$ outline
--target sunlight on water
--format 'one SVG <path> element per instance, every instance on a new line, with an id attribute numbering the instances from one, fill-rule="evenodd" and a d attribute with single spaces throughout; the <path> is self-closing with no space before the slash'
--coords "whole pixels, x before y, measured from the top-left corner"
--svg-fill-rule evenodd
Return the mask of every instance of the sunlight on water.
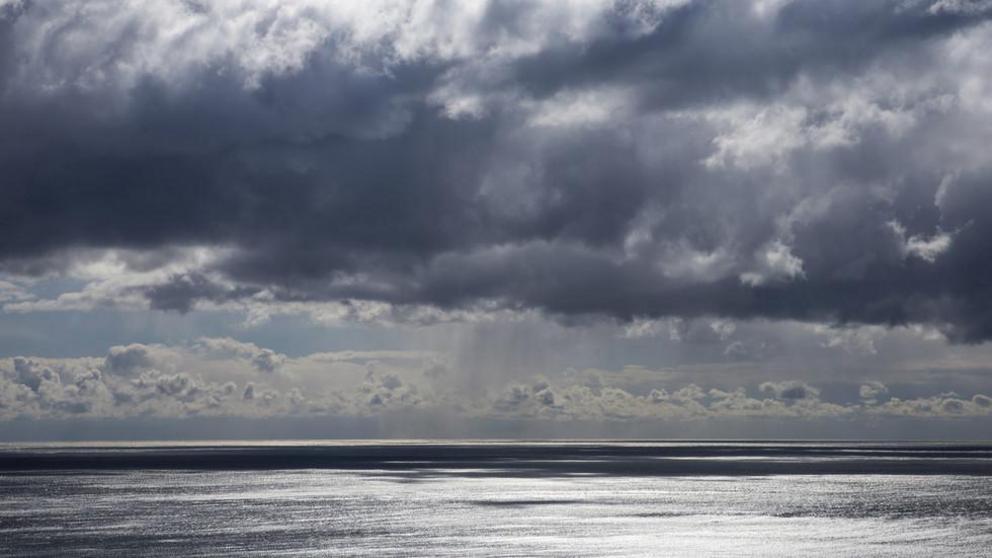
<path id="1" fill-rule="evenodd" d="M 231 452 L 185 457 L 168 468 L 166 457 L 186 455 L 164 447 L 136 456 L 121 448 L 95 450 L 109 460 L 98 466 L 73 453 L 59 453 L 60 467 L 16 469 L 23 451 L 0 456 L 0 556 L 10 556 L 91 555 L 210 556 L 760 556 L 987 556 L 992 544 L 992 477 L 987 476 L 987 448 L 894 448 L 886 467 L 904 467 L 905 461 L 926 474 L 845 474 L 850 468 L 877 467 L 874 448 L 790 446 L 765 456 L 771 446 L 652 446 L 634 450 L 624 446 L 419 446 L 319 447 L 316 455 L 339 464 L 362 457 L 347 467 L 291 468 L 292 464 L 313 456 L 309 449 L 235 449 Z M 837 467 L 838 454 L 859 454 L 837 474 L 803 474 L 801 467 Z M 285 467 L 233 471 L 248 460 L 283 459 Z M 974 474 L 938 474 L 954 458 Z M 132 466 L 144 454 L 160 460 L 162 467 Z M 752 474 L 770 466 L 797 470 L 797 474 Z M 666 474 L 687 467 L 710 467 L 707 474 Z M 687 452 L 699 459 L 685 465 Z M 515 452 L 516 458 L 492 457 Z"/>
<path id="2" fill-rule="evenodd" d="M 98 547 L 116 553 L 172 556 L 276 554 L 305 556 L 516 555 L 571 556 L 750 555 L 979 556 L 992 546 L 992 485 L 984 477 L 898 476 L 808 476 L 669 478 L 645 477 L 601 477 L 501 478 L 434 471 L 427 477 L 396 476 L 386 471 L 307 470 L 252 472 L 130 472 L 103 474 L 17 475 L 3 477 L 2 538 L 17 555 L 48 555 L 54 547 L 83 555 Z"/>

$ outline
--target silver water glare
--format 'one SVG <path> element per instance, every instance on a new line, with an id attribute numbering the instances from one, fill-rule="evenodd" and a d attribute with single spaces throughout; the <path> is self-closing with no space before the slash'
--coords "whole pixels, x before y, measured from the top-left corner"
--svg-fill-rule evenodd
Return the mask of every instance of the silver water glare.
<path id="1" fill-rule="evenodd" d="M 106 555 L 191 556 L 984 556 L 992 546 L 992 487 L 987 448 L 949 452 L 938 448 L 790 447 L 693 446 L 687 444 L 667 447 L 591 446 L 432 446 L 433 459 L 411 447 L 372 446 L 306 450 L 332 468 L 296 468 L 301 449 L 273 449 L 265 458 L 283 459 L 282 468 L 259 470 L 223 470 L 209 467 L 216 448 L 198 450 L 212 455 L 192 469 L 175 469 L 169 454 L 186 450 L 155 450 L 165 469 L 133 469 L 132 462 L 116 461 L 99 468 L 70 452 L 59 457 L 88 469 L 11 472 L 0 477 L 0 547 L 4 556 L 49 556 L 57 548 L 62 556 Z M 234 449 L 223 453 L 235 469 L 262 463 L 252 450 Z M 855 474 L 788 474 L 813 470 L 840 466 Z M 937 474 L 939 468 L 966 467 L 970 474 Z M 863 474 L 880 463 L 895 474 Z M 8 452 L 0 462 L 6 468 L 15 461 Z M 681 474 L 694 468 L 701 474 Z"/>

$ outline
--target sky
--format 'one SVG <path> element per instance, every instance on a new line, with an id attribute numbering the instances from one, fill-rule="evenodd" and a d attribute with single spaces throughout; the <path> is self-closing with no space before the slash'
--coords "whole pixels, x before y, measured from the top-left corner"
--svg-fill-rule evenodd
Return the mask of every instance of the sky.
<path id="1" fill-rule="evenodd" d="M 280 2 L 275 0 L 0 0 L 0 440 L 106 439 L 419 437 L 986 438 L 992 420 L 992 0 L 393 0 Z"/>

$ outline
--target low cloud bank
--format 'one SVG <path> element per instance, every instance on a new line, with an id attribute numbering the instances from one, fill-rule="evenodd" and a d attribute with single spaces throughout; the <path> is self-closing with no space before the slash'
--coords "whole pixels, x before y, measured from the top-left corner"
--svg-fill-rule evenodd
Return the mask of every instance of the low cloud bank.
<path id="1" fill-rule="evenodd" d="M 862 420 L 884 417 L 959 419 L 992 416 L 992 398 L 985 394 L 940 393 L 929 396 L 900 397 L 878 380 L 852 386 L 853 400 L 829 400 L 815 386 L 799 381 L 769 381 L 730 390 L 703 387 L 696 384 L 671 385 L 671 380 L 641 380 L 638 389 L 618 386 L 607 374 L 592 372 L 526 382 L 512 382 L 502 388 L 460 389 L 447 381 L 451 372 L 443 355 L 414 351 L 382 351 L 319 353 L 292 358 L 258 346 L 226 338 L 205 338 L 183 346 L 135 345 L 111 347 L 103 357 L 61 359 L 20 357 L 0 361 L 0 418 L 6 422 L 17 419 L 239 417 L 377 417 L 402 412 L 439 413 L 475 419 L 577 421 L 633 421 L 654 420 L 695 421 L 738 417 L 800 420 L 828 418 Z"/>

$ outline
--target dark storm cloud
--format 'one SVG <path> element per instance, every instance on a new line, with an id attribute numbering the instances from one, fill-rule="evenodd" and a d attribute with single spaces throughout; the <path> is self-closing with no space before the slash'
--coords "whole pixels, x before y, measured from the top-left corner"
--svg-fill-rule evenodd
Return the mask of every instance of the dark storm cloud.
<path id="1" fill-rule="evenodd" d="M 65 266 L 75 250 L 130 248 L 132 269 L 152 269 L 180 246 L 206 246 L 222 250 L 216 259 L 140 288 L 152 308 L 187 312 L 199 302 L 365 300 L 455 308 L 539 309 L 560 316 L 594 314 L 621 318 L 713 315 L 888 324 L 935 323 L 956 340 L 979 341 L 992 335 L 992 266 L 986 257 L 992 199 L 984 153 L 992 111 L 983 101 L 990 62 L 968 54 L 992 46 L 986 3 L 941 1 L 621 2 L 594 7 L 555 3 L 490 3 L 482 10 L 431 8 L 402 3 L 340 9 L 317 3 L 286 7 L 260 0 L 235 8 L 210 4 L 105 2 L 5 2 L 0 8 L 0 266 L 12 273 L 40 273 Z"/>
<path id="2" fill-rule="evenodd" d="M 145 296 L 148 300 L 151 308 L 161 310 L 175 310 L 181 312 L 189 312 L 194 301 L 200 299 L 208 299 L 216 301 L 232 300 L 250 296 L 258 292 L 259 288 L 247 287 L 238 287 L 228 288 L 217 284 L 201 274 L 197 273 L 172 275 L 166 282 L 142 289 Z"/>
<path id="3" fill-rule="evenodd" d="M 566 43 L 525 58 L 516 65 L 514 78 L 536 95 L 546 95 L 563 88 L 617 81 L 638 83 L 645 102 L 669 106 L 699 104 L 740 97 L 768 97 L 781 93 L 800 73 L 857 72 L 894 49 L 925 55 L 925 42 L 982 22 L 982 13 L 929 9 L 941 2 L 854 2 L 847 0 L 785 2 L 773 21 L 753 17 L 754 2 L 692 1 L 668 14 L 652 32 L 635 38 L 624 35 L 619 24 L 618 33 L 587 44 Z"/>

